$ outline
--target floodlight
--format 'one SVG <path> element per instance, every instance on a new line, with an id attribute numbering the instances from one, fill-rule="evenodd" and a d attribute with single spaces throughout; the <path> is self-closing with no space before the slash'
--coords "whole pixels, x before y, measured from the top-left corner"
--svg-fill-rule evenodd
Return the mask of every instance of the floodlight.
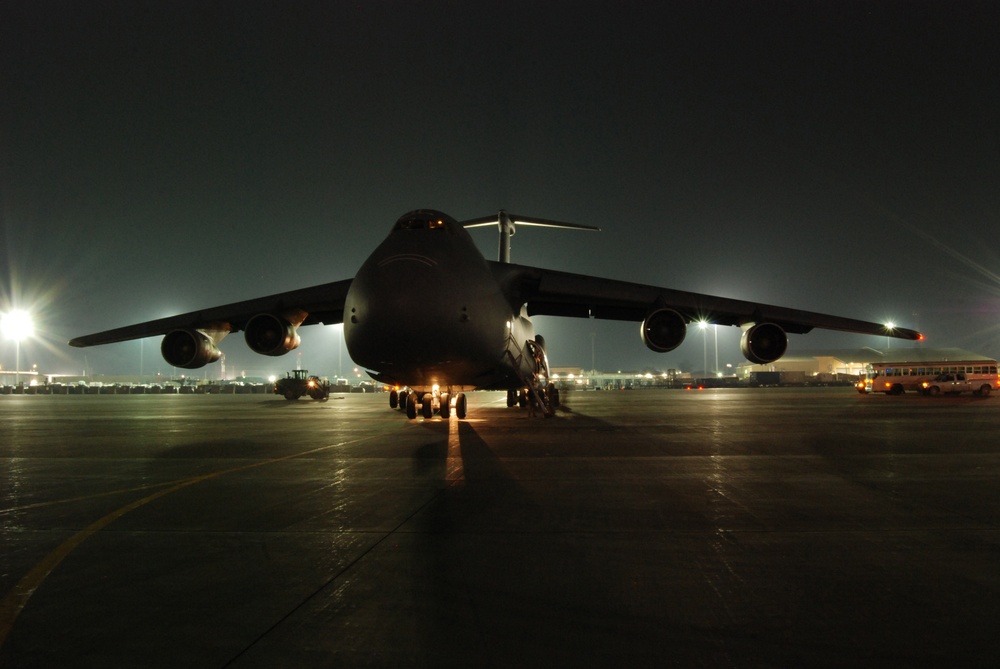
<path id="1" fill-rule="evenodd" d="M 20 341 L 31 336 L 34 331 L 33 321 L 30 314 L 22 310 L 16 310 L 3 314 L 0 318 L 0 330 L 4 338 Z"/>

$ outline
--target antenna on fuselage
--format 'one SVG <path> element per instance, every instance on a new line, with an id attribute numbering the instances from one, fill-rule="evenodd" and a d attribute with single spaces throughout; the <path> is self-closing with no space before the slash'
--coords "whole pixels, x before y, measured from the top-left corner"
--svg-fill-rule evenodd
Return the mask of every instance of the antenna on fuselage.
<path id="1" fill-rule="evenodd" d="M 499 241 L 498 260 L 502 263 L 510 263 L 510 238 L 515 234 L 515 223 L 521 225 L 582 230 L 600 231 L 599 227 L 568 223 L 510 214 L 504 210 L 500 210 L 497 215 L 468 220 L 460 223 L 464 228 L 479 227 L 493 225 L 497 225 L 499 229 Z"/>

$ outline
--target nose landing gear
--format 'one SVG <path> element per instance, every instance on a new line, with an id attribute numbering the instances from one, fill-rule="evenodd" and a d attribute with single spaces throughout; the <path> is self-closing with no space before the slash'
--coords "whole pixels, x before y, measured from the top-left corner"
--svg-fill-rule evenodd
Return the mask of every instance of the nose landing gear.
<path id="1" fill-rule="evenodd" d="M 401 390 L 391 390 L 389 400 L 390 408 L 404 411 L 409 419 L 415 419 L 419 413 L 424 419 L 430 419 L 436 413 L 444 419 L 449 419 L 453 412 L 458 419 L 465 419 L 467 414 L 467 403 L 465 394 L 461 392 L 453 395 L 449 392 L 436 390 L 429 392 L 424 392 Z"/>

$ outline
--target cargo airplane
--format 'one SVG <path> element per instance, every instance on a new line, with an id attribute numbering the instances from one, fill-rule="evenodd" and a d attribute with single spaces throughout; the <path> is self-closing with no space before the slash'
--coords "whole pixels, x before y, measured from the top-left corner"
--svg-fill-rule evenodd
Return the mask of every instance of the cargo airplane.
<path id="1" fill-rule="evenodd" d="M 766 365 L 785 354 L 789 333 L 801 334 L 820 328 L 913 340 L 923 339 L 917 331 L 824 314 L 510 263 L 510 240 L 517 224 L 597 230 L 592 227 L 519 216 L 506 213 L 460 222 L 436 210 L 416 210 L 401 216 L 389 234 L 361 266 L 354 278 L 182 314 L 75 338 L 68 343 L 78 348 L 162 335 L 162 357 L 172 366 L 193 369 L 220 360 L 219 342 L 230 333 L 242 331 L 249 347 L 258 354 L 278 357 L 300 346 L 298 327 L 315 324 L 343 324 L 346 347 L 352 360 L 378 381 L 400 388 L 389 393 L 390 407 L 403 409 L 409 417 L 466 416 L 465 392 L 474 389 L 508 390 L 508 406 L 535 401 L 551 414 L 559 393 L 550 380 L 544 339 L 535 333 L 530 317 L 538 315 L 622 320 L 640 323 L 640 339 L 651 351 L 669 352 L 683 343 L 689 323 L 699 322 L 742 327 L 741 352 L 751 362 Z M 499 260 L 490 262 L 480 252 L 466 228 L 496 224 L 500 230 Z"/>

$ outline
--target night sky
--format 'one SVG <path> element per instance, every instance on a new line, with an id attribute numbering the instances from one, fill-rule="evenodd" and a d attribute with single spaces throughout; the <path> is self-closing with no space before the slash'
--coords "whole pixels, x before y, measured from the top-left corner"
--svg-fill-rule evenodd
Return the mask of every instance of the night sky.
<path id="1" fill-rule="evenodd" d="M 416 208 L 438 208 L 462 221 L 499 210 L 602 227 L 600 234 L 521 228 L 513 240 L 512 261 L 914 327 L 927 334 L 927 346 L 958 347 L 1000 357 L 1000 48 L 995 40 L 1000 17 L 993 2 L 764 2 L 337 2 L 3 1 L 0 16 L 0 310 L 25 307 L 35 313 L 37 336 L 21 345 L 22 368 L 34 363 L 46 372 L 114 374 L 168 372 L 155 339 L 79 350 L 64 344 L 74 336 L 180 312 L 351 277 L 401 214 Z M 696 329 L 678 350 L 658 356 L 641 345 L 637 324 L 538 318 L 553 365 L 606 369 L 701 368 L 705 341 Z M 238 334 L 223 341 L 228 371 L 260 376 L 302 366 L 324 374 L 337 373 L 339 331 L 305 327 L 300 350 L 275 360 L 251 354 Z M 816 332 L 791 338 L 789 351 L 886 345 L 883 338 Z M 720 364 L 741 362 L 736 327 L 718 330 Z M 496 231 L 485 227 L 472 233 L 489 259 L 496 255 Z M 2 341 L 0 365 L 14 366 L 14 343 Z"/>

